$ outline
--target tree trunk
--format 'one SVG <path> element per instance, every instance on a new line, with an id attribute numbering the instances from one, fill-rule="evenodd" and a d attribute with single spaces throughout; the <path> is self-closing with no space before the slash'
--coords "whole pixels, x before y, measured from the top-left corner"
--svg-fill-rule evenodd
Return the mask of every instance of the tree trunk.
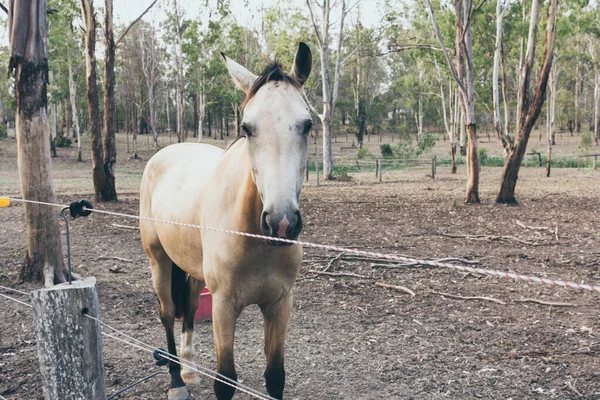
<path id="1" fill-rule="evenodd" d="M 501 187 L 496 199 L 496 203 L 513 204 L 518 204 L 515 195 L 515 191 L 518 174 L 531 132 L 542 108 L 544 101 L 553 58 L 554 45 L 556 26 L 556 17 L 558 5 L 558 0 L 550 0 L 548 7 L 548 16 L 544 44 L 544 52 L 536 88 L 532 99 L 530 99 L 529 88 L 534 64 L 538 18 L 539 0 L 534 0 L 532 5 L 527 52 L 521 73 L 520 100 L 519 112 L 520 116 L 516 138 L 509 154 L 505 161 L 502 177 Z"/>
<path id="2" fill-rule="evenodd" d="M 142 110 L 140 105 L 136 104 L 135 125 L 133 130 L 132 139 L 132 143 L 133 155 L 132 157 L 134 160 L 139 159 L 137 152 L 137 137 L 139 132 L 140 134 L 141 124 L 141 116 Z"/>
<path id="3" fill-rule="evenodd" d="M 210 111 L 209 110 L 207 114 L 208 122 L 208 137 L 212 137 L 212 116 Z"/>
<path id="4" fill-rule="evenodd" d="M 465 125 L 464 121 L 464 117 L 461 112 L 460 115 L 460 121 L 459 125 L 460 135 L 459 134 L 460 153 L 463 157 L 467 155 L 467 139 Z"/>
<path id="5" fill-rule="evenodd" d="M 465 203 L 470 204 L 479 203 L 480 201 L 478 193 L 480 169 L 478 151 L 476 131 L 476 124 L 473 123 L 466 126 L 468 136 L 467 157 L 467 168 L 468 172 L 467 177 L 467 187 Z"/>
<path id="6" fill-rule="evenodd" d="M 593 56 L 595 81 L 594 100 L 594 130 L 595 144 L 598 145 L 600 138 L 600 66 L 598 65 L 600 62 L 598 55 L 598 50 L 596 45 L 593 50 L 594 58 Z"/>
<path id="7" fill-rule="evenodd" d="M 332 117 L 330 114 L 327 118 L 322 120 L 323 132 L 323 175 L 326 180 L 330 180 L 334 179 L 333 172 L 333 159 L 332 144 L 331 140 L 333 129 L 333 124 Z M 324 103 L 324 109 L 326 108 Z"/>
<path id="8" fill-rule="evenodd" d="M 576 65 L 575 72 L 575 83 L 574 106 L 574 129 L 579 133 L 580 133 L 579 110 L 579 98 L 580 82 L 579 61 L 577 58 L 575 61 Z"/>
<path id="9" fill-rule="evenodd" d="M 103 201 L 103 194 L 106 183 L 106 179 L 103 164 L 103 149 L 99 108 L 98 90 L 97 86 L 96 71 L 95 45 L 96 41 L 96 26 L 93 7 L 91 0 L 81 0 L 82 15 L 85 25 L 86 71 L 87 100 L 88 108 L 88 129 L 90 133 L 92 150 L 92 159 L 93 181 L 96 201 Z"/>
<path id="10" fill-rule="evenodd" d="M 104 29 L 105 39 L 104 74 L 104 153 L 103 167 L 105 178 L 105 184 L 102 190 L 102 201 L 117 201 L 117 195 L 115 183 L 116 145 L 115 96 L 114 90 L 115 84 L 115 75 L 114 71 L 115 55 L 115 48 L 113 28 L 113 0 L 105 0 L 105 5 L 104 9 L 105 21 Z"/>
<path id="11" fill-rule="evenodd" d="M 198 134 L 197 132 L 198 138 L 198 142 L 201 142 L 203 138 L 203 126 L 205 114 L 205 101 L 204 92 L 202 91 L 197 93 L 198 103 L 197 105 L 198 109 Z"/>
<path id="12" fill-rule="evenodd" d="M 48 136 L 47 91 L 48 74 L 46 16 L 46 2 L 42 0 L 21 0 L 9 2 L 8 28 L 10 45 L 10 56 L 9 69 L 15 75 L 16 128 L 19 175 L 23 199 L 53 203 L 56 202 Z M 25 262 L 20 271 L 19 278 L 26 281 L 44 282 L 46 287 L 65 280 L 66 274 L 63 261 L 59 221 L 55 207 L 26 203 L 24 205 L 26 228 L 27 250 Z"/>
<path id="13" fill-rule="evenodd" d="M 501 57 L 503 28 L 503 24 L 504 10 L 501 1 L 497 0 L 496 15 L 496 40 L 493 65 L 492 91 L 493 97 L 493 121 L 497 136 L 503 148 L 505 157 L 510 150 L 511 142 L 509 136 L 505 133 L 501 118 L 501 104 L 499 84 L 499 78 Z"/>
<path id="14" fill-rule="evenodd" d="M 521 73 L 523 69 L 524 56 L 525 52 L 525 33 L 521 37 L 518 70 L 515 72 L 518 77 L 518 87 L 521 87 L 522 83 L 522 78 Z M 518 130 L 519 122 L 521 118 L 521 110 L 520 106 L 521 98 L 521 92 L 517 89 L 517 102 L 516 118 L 515 122 L 516 128 L 515 130 Z M 526 0 L 522 0 L 522 26 L 525 26 L 527 11 L 526 4 L 527 4 Z"/>
<path id="15" fill-rule="evenodd" d="M 311 4 L 311 0 L 306 0 L 315 33 L 319 42 L 319 50 L 321 65 L 321 72 L 323 104 L 322 113 L 319 115 L 322 122 L 323 130 L 323 175 L 325 180 L 330 180 L 334 179 L 333 172 L 333 156 L 332 149 L 333 121 L 334 110 L 338 95 L 340 76 L 341 78 L 341 61 L 344 21 L 347 13 L 345 0 L 341 1 L 341 16 L 339 22 L 339 33 L 337 45 L 337 58 L 335 64 L 335 74 L 333 88 L 331 87 L 329 41 L 330 43 L 329 28 L 331 26 L 330 17 L 330 13 L 333 6 L 330 0 L 324 0 L 320 3 L 317 3 L 321 9 L 321 23 L 320 30 L 316 21 Z"/>
<path id="16" fill-rule="evenodd" d="M 177 42 L 176 59 L 178 75 L 177 74 L 179 91 L 178 93 L 179 115 L 178 138 L 178 142 L 182 142 L 185 141 L 184 133 L 185 129 L 185 105 L 183 65 L 182 54 L 182 24 L 178 0 L 173 0 L 176 17 L 175 21 L 176 25 Z"/>
<path id="17" fill-rule="evenodd" d="M 51 122 L 51 133 L 50 137 L 51 149 L 51 157 L 57 157 L 56 147 L 57 131 L 57 123 L 56 108 L 56 104 L 52 102 L 51 107 L 51 111 L 52 115 Z"/>
<path id="18" fill-rule="evenodd" d="M 554 134 L 555 126 L 556 98 L 557 90 L 557 68 L 556 64 L 553 64 L 549 77 L 549 96 L 547 116 L 547 157 L 546 176 L 550 177 L 550 171 L 552 147 L 555 143 L 555 132 Z"/>

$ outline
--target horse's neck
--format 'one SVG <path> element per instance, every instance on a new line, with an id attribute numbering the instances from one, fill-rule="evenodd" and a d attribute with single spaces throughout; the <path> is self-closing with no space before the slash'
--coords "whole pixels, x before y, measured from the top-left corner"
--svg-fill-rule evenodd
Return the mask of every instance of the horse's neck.
<path id="1" fill-rule="evenodd" d="M 230 180 L 227 184 L 227 190 L 231 190 L 232 198 L 234 199 L 231 210 L 235 215 L 235 223 L 238 230 L 251 233 L 260 233 L 260 219 L 263 206 L 261 198 L 251 173 L 251 168 L 247 152 L 247 143 L 243 140 L 238 143 L 226 152 L 222 171 L 216 173 L 224 173 L 229 176 L 223 178 Z"/>

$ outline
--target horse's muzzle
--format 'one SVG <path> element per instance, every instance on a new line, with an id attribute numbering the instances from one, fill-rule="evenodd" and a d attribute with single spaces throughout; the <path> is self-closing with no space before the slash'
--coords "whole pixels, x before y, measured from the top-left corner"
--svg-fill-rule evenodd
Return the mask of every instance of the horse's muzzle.
<path id="1" fill-rule="evenodd" d="M 261 229 L 264 235 L 293 240 L 297 239 L 302 230 L 302 219 L 300 211 L 296 209 L 291 212 L 279 213 L 270 213 L 264 210 L 261 216 Z M 292 244 L 278 241 L 268 241 L 268 244 L 272 246 L 288 246 Z"/>

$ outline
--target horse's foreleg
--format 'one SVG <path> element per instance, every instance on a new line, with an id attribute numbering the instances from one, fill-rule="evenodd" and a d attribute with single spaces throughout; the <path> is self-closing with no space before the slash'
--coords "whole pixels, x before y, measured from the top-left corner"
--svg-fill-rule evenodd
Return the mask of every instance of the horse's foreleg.
<path id="1" fill-rule="evenodd" d="M 184 310 L 182 330 L 181 345 L 180 354 L 181 352 L 181 358 L 191 363 L 195 362 L 193 359 L 194 354 L 193 343 L 193 334 L 195 313 L 199 303 L 200 294 L 205 286 L 204 282 L 201 282 L 191 277 L 188 279 L 189 291 L 189 297 L 185 305 Z M 187 384 L 194 384 L 199 382 L 202 376 L 200 373 L 192 369 L 184 363 L 181 374 L 183 381 Z"/>
<path id="2" fill-rule="evenodd" d="M 264 374 L 267 390 L 269 395 L 277 399 L 282 399 L 285 383 L 284 354 L 284 347 L 288 323 L 290 318 L 292 303 L 292 296 L 290 292 L 283 300 L 271 305 L 260 306 L 264 317 L 264 330 L 265 350 L 267 361 L 267 366 Z"/>
<path id="3" fill-rule="evenodd" d="M 227 295 L 213 295 L 213 325 L 214 337 L 217 355 L 217 372 L 235 381 L 237 380 L 237 375 L 235 369 L 233 349 L 234 351 L 234 333 L 236 321 L 240 313 L 235 310 L 233 305 Z M 233 396 L 235 392 L 235 387 L 215 380 L 214 385 L 215 394 L 218 400 L 230 400 Z"/>

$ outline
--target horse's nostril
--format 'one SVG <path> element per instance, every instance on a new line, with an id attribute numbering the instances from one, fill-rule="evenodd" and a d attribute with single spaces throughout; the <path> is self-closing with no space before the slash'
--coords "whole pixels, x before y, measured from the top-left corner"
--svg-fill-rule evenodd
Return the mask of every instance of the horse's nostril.
<path id="1" fill-rule="evenodd" d="M 261 216 L 261 229 L 264 235 L 270 235 L 271 231 L 267 218 L 269 214 L 266 212 L 264 210 Z"/>
<path id="2" fill-rule="evenodd" d="M 302 219 L 300 211 L 296 211 L 295 214 L 295 220 L 291 225 L 289 229 L 290 231 L 290 236 L 291 238 L 295 238 L 301 233 L 303 226 Z"/>

